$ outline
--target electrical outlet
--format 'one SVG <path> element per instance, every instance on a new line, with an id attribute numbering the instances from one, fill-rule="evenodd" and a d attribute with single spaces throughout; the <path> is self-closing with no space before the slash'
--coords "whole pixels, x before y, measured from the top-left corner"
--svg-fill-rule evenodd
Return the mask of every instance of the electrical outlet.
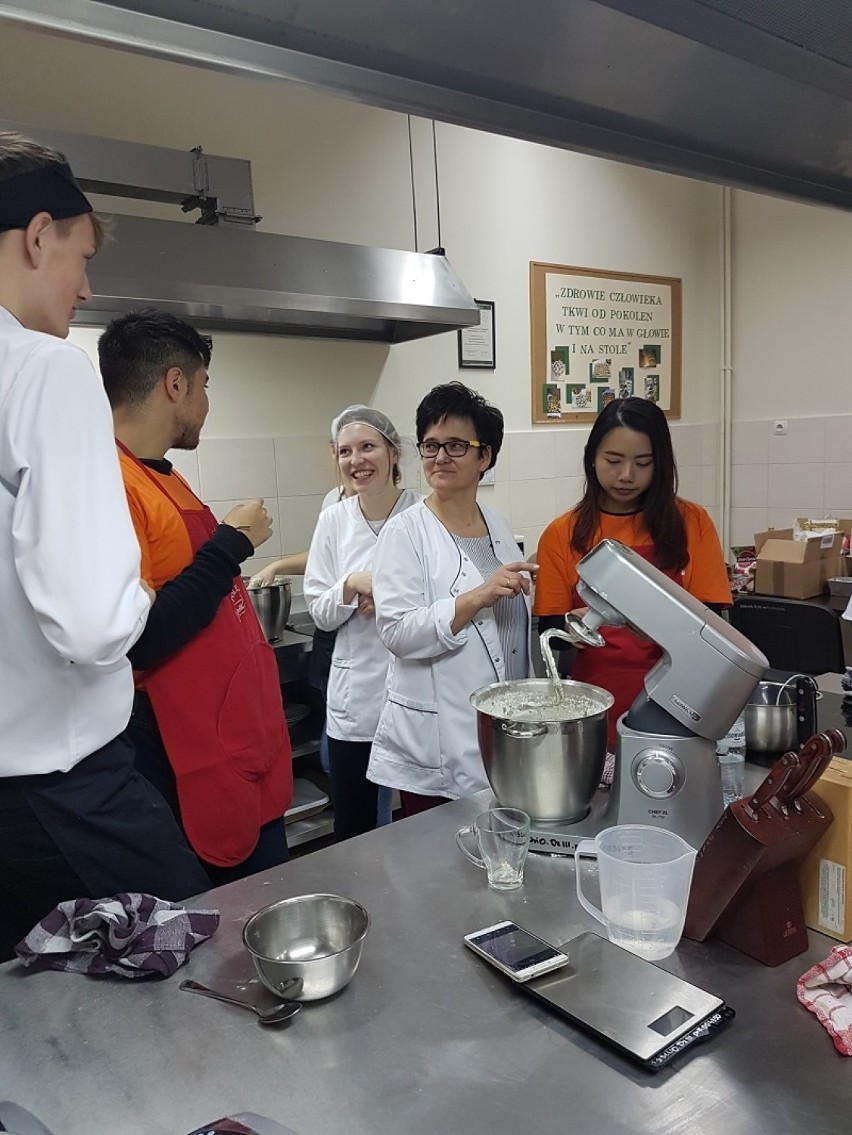
<path id="1" fill-rule="evenodd" d="M 788 422 L 785 420 L 775 420 L 773 424 L 773 434 L 776 436 L 786 436 L 788 431 Z"/>

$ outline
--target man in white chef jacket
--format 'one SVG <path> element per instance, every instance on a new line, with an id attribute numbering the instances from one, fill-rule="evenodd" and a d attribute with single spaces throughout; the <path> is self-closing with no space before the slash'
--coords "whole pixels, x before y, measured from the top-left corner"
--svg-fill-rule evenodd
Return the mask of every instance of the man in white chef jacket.
<path id="1" fill-rule="evenodd" d="M 139 551 L 125 501 L 108 403 L 98 376 L 83 352 L 65 342 L 74 311 L 91 297 L 86 267 L 102 240 L 102 228 L 62 156 L 16 134 L 0 133 L 0 961 L 9 957 L 15 943 L 59 901 L 141 890 L 173 901 L 205 889 L 209 882 L 159 794 L 134 770 L 132 746 L 121 736 L 130 715 L 134 686 L 126 653 L 144 628 L 152 596 L 139 580 Z"/>

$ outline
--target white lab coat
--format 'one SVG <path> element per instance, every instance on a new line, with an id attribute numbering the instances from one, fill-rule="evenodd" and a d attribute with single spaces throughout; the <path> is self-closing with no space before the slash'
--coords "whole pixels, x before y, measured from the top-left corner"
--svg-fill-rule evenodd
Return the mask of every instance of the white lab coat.
<path id="1" fill-rule="evenodd" d="M 372 570 L 377 631 L 393 657 L 388 680 L 388 693 L 372 748 L 367 777 L 377 783 L 420 794 L 458 798 L 489 787 L 478 747 L 476 714 L 468 698 L 478 688 L 507 678 L 494 612 L 484 608 L 454 636 L 451 630 L 457 596 L 483 583 L 483 577 L 435 515 L 421 502 L 388 523 L 381 533 Z M 496 557 L 503 563 L 524 560 L 506 520 L 499 514 L 482 507 Z M 530 603 L 527 597 L 526 612 L 529 629 Z"/>
<path id="2" fill-rule="evenodd" d="M 112 416 L 102 383 L 82 350 L 57 338 L 24 328 L 10 312 L 0 307 L 0 701 L 0 777 L 66 772 L 117 736 L 127 726 L 133 699 L 132 671 L 126 655 L 144 628 L 150 606 L 139 580 L 140 552 L 129 514 L 113 436 Z"/>
<path id="3" fill-rule="evenodd" d="M 327 731 L 330 737 L 346 741 L 372 741 L 386 693 L 390 656 L 378 636 L 374 616 L 359 611 L 357 594 L 349 604 L 343 601 L 344 582 L 352 572 L 372 570 L 377 537 L 361 512 L 359 497 L 353 496 L 321 512 L 310 546 L 303 586 L 303 590 L 313 622 L 322 630 L 338 632 L 333 653 L 326 698 Z M 421 499 L 421 494 L 404 489 L 391 514 L 395 516 Z"/>

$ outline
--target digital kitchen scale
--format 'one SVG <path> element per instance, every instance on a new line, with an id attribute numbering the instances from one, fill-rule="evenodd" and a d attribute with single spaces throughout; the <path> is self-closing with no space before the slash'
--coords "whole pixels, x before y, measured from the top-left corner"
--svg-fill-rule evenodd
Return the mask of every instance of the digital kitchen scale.
<path id="1" fill-rule="evenodd" d="M 612 795 L 616 788 L 599 788 L 594 795 L 588 814 L 573 822 L 563 821 L 544 821 L 531 818 L 530 851 L 555 856 L 574 856 L 578 844 L 585 839 L 593 839 L 599 832 L 617 824 L 617 804 Z M 501 803 L 495 796 L 486 807 L 491 808 L 502 807 Z"/>
<path id="2" fill-rule="evenodd" d="M 594 838 L 599 832 L 615 825 L 619 821 L 613 817 L 617 815 L 617 802 L 613 800 L 612 789 L 598 789 L 593 798 L 589 812 L 583 817 L 573 823 L 556 821 L 548 822 L 535 819 L 531 820 L 530 851 L 557 856 L 573 856 L 577 846 L 582 840 Z"/>
<path id="3" fill-rule="evenodd" d="M 583 933 L 559 948 L 569 955 L 570 965 L 518 986 L 576 1025 L 609 1044 L 650 1071 L 657 1072 L 697 1044 L 712 1038 L 736 1013 L 718 997 L 688 983 L 594 933 Z"/>

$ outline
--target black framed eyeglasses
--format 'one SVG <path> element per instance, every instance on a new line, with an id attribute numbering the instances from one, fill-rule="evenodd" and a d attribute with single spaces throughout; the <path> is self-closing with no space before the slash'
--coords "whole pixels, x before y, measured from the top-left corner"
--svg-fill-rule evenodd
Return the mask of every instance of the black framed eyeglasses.
<path id="1" fill-rule="evenodd" d="M 427 440 L 417 444 L 417 448 L 420 455 L 425 458 L 435 458 L 442 448 L 450 458 L 461 458 L 466 454 L 471 446 L 479 448 L 483 445 L 480 441 L 474 440 L 451 439 L 445 442 L 440 442 L 433 440 Z"/>

